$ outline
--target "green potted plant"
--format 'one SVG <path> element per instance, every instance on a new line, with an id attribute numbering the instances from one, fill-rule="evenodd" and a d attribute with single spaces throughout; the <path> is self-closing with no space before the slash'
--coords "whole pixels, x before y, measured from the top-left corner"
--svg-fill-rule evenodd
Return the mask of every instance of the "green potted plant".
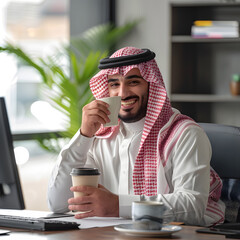
<path id="1" fill-rule="evenodd" d="M 39 74 L 41 75 L 43 86 L 42 90 L 47 99 L 52 106 L 67 116 L 66 127 L 66 131 L 58 134 L 51 133 L 46 137 L 37 136 L 37 139 L 42 147 L 53 152 L 59 152 L 62 146 L 62 139 L 70 139 L 77 131 L 81 123 L 81 115 L 82 107 L 92 100 L 92 94 L 89 87 L 89 79 L 96 74 L 98 70 L 98 63 L 100 59 L 109 55 L 116 44 L 134 28 L 139 21 L 135 21 L 129 22 L 122 26 L 117 27 L 110 24 L 104 24 L 96 26 L 88 30 L 81 35 L 72 39 L 68 46 L 62 46 L 62 48 L 57 50 L 56 54 L 42 58 L 34 58 L 28 54 L 21 48 L 8 42 L 4 46 L 0 46 L 0 52 L 6 52 L 14 55 L 20 59 L 25 64 L 36 69 Z M 69 59 L 69 65 L 67 66 L 62 65 L 61 60 L 62 57 Z"/>
<path id="2" fill-rule="evenodd" d="M 240 74 L 233 74 L 232 77 L 232 79 L 230 83 L 230 90 L 231 94 L 235 96 L 240 95 Z"/>

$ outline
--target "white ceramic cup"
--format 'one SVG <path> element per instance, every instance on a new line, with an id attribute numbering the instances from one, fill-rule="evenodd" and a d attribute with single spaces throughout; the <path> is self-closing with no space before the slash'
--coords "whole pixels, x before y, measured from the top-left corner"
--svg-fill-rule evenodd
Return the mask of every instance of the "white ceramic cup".
<path id="1" fill-rule="evenodd" d="M 109 97 L 98 99 L 105 102 L 109 104 L 109 107 L 110 115 L 108 115 L 110 122 L 105 124 L 104 127 L 107 127 L 114 126 L 118 125 L 118 115 L 121 105 L 121 96 L 112 96 L 114 97 Z"/>
<path id="2" fill-rule="evenodd" d="M 99 173 L 98 169 L 94 168 L 73 168 L 71 173 L 70 174 L 72 177 L 72 182 L 73 186 L 90 186 L 97 187 L 98 185 L 98 181 L 100 173 Z M 84 196 L 84 193 L 80 192 L 74 192 L 74 197 L 77 197 Z"/>
<path id="3" fill-rule="evenodd" d="M 132 214 L 133 226 L 135 229 L 146 230 L 161 230 L 163 222 L 163 216 L 166 209 L 165 205 L 161 202 L 149 201 L 136 201 L 132 203 Z"/>

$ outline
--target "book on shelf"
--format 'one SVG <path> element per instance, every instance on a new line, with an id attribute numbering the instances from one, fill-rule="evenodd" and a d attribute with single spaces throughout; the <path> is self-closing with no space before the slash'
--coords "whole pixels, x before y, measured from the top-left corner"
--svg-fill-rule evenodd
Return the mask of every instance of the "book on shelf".
<path id="1" fill-rule="evenodd" d="M 239 36 L 239 23 L 236 21 L 215 21 L 197 20 L 199 21 L 194 21 L 194 24 L 191 28 L 191 33 L 192 37 L 197 38 L 238 38 Z"/>
<path id="2" fill-rule="evenodd" d="M 231 27 L 239 27 L 239 22 L 237 21 L 221 21 L 205 20 L 198 20 L 194 21 L 194 26 L 203 26 L 208 27 L 212 26 Z"/>

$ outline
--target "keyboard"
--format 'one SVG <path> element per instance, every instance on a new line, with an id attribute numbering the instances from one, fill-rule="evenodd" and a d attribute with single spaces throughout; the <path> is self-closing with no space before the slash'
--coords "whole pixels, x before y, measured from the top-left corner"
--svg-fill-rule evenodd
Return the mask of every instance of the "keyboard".
<path id="1" fill-rule="evenodd" d="M 53 219 L 45 219 L 37 218 L 39 219 L 28 217 L 13 216 L 5 215 L 0 215 L 0 226 L 3 227 L 18 228 L 31 230 L 50 231 L 64 230 L 77 229 L 81 225 L 77 223 L 76 222 L 72 222 Z"/>

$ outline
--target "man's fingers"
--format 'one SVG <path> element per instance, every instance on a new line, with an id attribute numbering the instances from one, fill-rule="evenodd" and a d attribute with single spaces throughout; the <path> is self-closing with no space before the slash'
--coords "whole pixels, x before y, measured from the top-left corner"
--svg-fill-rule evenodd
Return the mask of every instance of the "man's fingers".
<path id="1" fill-rule="evenodd" d="M 98 100 L 96 100 L 95 103 L 97 108 L 101 110 L 107 114 L 110 114 L 109 109 L 109 104 L 108 104 L 105 102 Z"/>
<path id="2" fill-rule="evenodd" d="M 109 114 L 110 114 L 108 107 L 109 109 L 109 105 L 106 103 L 102 101 L 96 100 L 83 107 L 83 110 L 86 111 L 96 110 L 96 109 L 101 111 L 108 115 Z"/>
<path id="3" fill-rule="evenodd" d="M 103 112 L 99 110 L 94 111 L 91 113 L 90 111 L 88 114 L 88 118 L 92 118 L 90 119 L 94 122 L 100 122 L 102 124 L 106 124 L 104 123 L 110 122 L 110 120 L 108 116 L 109 115 L 107 115 Z"/>
<path id="4" fill-rule="evenodd" d="M 81 204 L 79 205 L 70 205 L 68 206 L 69 210 L 74 211 L 82 211 L 80 212 L 92 211 L 93 207 L 93 205 L 91 204 Z"/>
<path id="5" fill-rule="evenodd" d="M 82 196 L 84 197 L 80 197 L 72 198 L 68 199 L 68 204 L 84 204 L 91 203 L 91 198 L 88 196 Z"/>
<path id="6" fill-rule="evenodd" d="M 108 110 L 109 105 L 102 101 L 96 100 L 84 106 L 83 109 L 83 116 L 86 116 L 87 118 L 91 118 L 92 121 L 96 122 L 100 122 L 100 123 L 104 124 L 110 121 L 110 120 L 108 117 L 108 116 L 110 113 L 109 108 Z"/>
<path id="7" fill-rule="evenodd" d="M 119 216 L 119 200 L 118 196 L 112 193 L 103 186 L 98 184 L 98 188 L 90 186 L 77 186 L 71 187 L 71 191 L 76 191 L 82 192 L 87 195 L 83 196 L 74 198 L 70 198 L 68 201 L 69 205 L 69 209 L 75 211 L 82 211 L 80 212 L 91 211 L 88 213 L 82 213 L 76 217 L 79 218 L 94 216 Z"/>
<path id="8" fill-rule="evenodd" d="M 103 111 L 100 109 L 94 108 L 96 109 L 91 109 L 85 112 L 84 115 L 89 123 L 89 121 L 92 122 L 101 122 L 99 123 L 104 124 L 110 121 L 110 120 L 107 113 Z"/>
<path id="9" fill-rule="evenodd" d="M 108 116 L 110 113 L 108 109 L 109 105 L 103 101 L 95 100 L 94 101 L 84 106 L 82 110 L 82 117 L 81 130 L 81 134 L 87 137 L 93 137 L 93 136 L 97 131 L 100 128 L 101 124 L 105 124 L 109 122 L 110 122 L 110 120 Z"/>
<path id="10" fill-rule="evenodd" d="M 89 211 L 91 212 L 86 212 L 78 214 L 75 214 L 75 218 L 78 219 L 86 218 L 89 217 L 93 217 L 97 215 L 93 212 L 95 211 Z"/>

